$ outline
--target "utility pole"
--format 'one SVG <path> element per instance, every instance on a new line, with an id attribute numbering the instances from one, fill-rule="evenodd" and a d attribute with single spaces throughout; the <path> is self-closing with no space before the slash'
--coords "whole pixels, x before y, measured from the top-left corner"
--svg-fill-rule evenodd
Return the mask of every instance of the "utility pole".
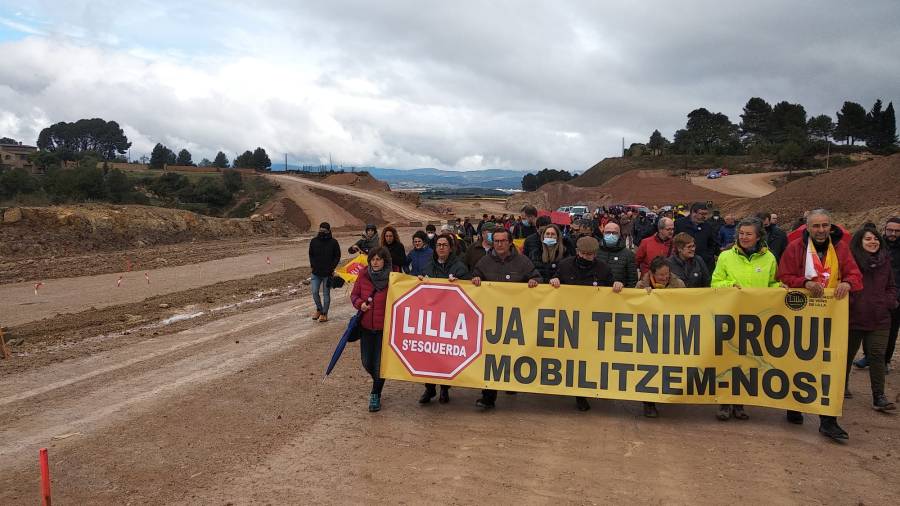
<path id="1" fill-rule="evenodd" d="M 285 154 L 285 171 L 286 173 L 288 169 L 287 158 L 287 154 Z"/>
<path id="2" fill-rule="evenodd" d="M 625 157 L 625 139 L 623 136 L 622 141 L 622 157 Z"/>
<path id="3" fill-rule="evenodd" d="M 830 146 L 831 142 L 826 135 L 827 150 L 826 155 L 826 165 L 825 170 L 827 171 L 829 170 L 830 154 Z"/>

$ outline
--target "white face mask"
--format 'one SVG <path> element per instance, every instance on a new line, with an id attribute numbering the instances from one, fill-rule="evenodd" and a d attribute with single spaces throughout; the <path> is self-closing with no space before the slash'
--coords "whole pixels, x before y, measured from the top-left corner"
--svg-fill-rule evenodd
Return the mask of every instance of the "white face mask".
<path id="1" fill-rule="evenodd" d="M 436 236 L 434 235 L 436 234 L 428 232 L 430 233 L 427 233 L 427 237 L 430 239 L 432 239 Z"/>

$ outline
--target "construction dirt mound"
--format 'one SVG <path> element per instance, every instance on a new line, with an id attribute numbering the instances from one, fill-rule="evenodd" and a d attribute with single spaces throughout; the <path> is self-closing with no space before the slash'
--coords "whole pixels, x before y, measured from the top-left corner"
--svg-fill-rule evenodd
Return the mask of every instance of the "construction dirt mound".
<path id="1" fill-rule="evenodd" d="M 379 180 L 367 174 L 349 173 L 341 173 L 339 174 L 333 174 L 328 176 L 322 180 L 323 183 L 328 184 L 346 186 L 352 186 L 364 190 L 387 191 L 391 190 L 388 183 Z"/>
<path id="2" fill-rule="evenodd" d="M 313 193 L 336 203 L 342 208 L 358 219 L 367 224 L 374 224 L 380 226 L 389 222 L 383 217 L 382 210 L 372 203 L 366 200 L 360 199 L 347 194 L 329 191 L 321 188 L 314 187 L 310 187 L 309 191 Z"/>
<path id="3" fill-rule="evenodd" d="M 788 183 L 767 196 L 757 199 L 744 199 L 733 201 L 724 208 L 741 215 L 763 210 L 778 213 L 782 224 L 786 226 L 802 215 L 805 211 L 822 207 L 834 213 L 837 220 L 851 228 L 858 226 L 865 221 L 883 223 L 886 218 L 897 213 L 900 207 L 900 153 L 851 167 L 832 170 L 824 174 L 802 177 Z"/>
<path id="4" fill-rule="evenodd" d="M 297 232 L 304 232 L 309 231 L 312 225 L 310 220 L 306 213 L 291 199 L 286 197 L 282 197 L 270 202 L 263 206 L 264 214 L 271 214 L 275 219 L 292 228 Z"/>
<path id="5" fill-rule="evenodd" d="M 0 209 L 4 219 L 0 226 L 0 256 L 11 259 L 31 257 L 64 256 L 89 252 L 115 251 L 130 248 L 179 243 L 190 241 L 240 237 L 285 232 L 283 224 L 275 221 L 262 220 L 213 218 L 182 210 L 145 206 L 123 206 L 93 204 L 83 205 L 44 207 L 24 207 Z"/>
<path id="6" fill-rule="evenodd" d="M 563 205 L 580 204 L 592 207 L 611 204 L 636 203 L 647 205 L 660 205 L 698 201 L 712 201 L 717 204 L 734 198 L 734 197 L 694 185 L 689 180 L 679 176 L 669 175 L 664 171 L 655 171 L 633 170 L 617 176 L 597 187 L 580 187 L 565 183 L 554 182 L 543 185 L 537 191 L 515 195 L 508 200 L 507 208 L 514 211 L 529 203 L 543 209 L 555 209 Z"/>

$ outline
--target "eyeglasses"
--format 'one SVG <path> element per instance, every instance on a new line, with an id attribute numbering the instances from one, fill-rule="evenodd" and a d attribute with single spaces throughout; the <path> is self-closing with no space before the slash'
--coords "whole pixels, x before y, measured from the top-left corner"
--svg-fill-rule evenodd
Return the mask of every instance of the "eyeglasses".
<path id="1" fill-rule="evenodd" d="M 448 248 L 450 247 L 449 244 L 445 243 L 439 243 L 435 245 L 437 246 L 435 247 L 440 248 Z"/>
<path id="2" fill-rule="evenodd" d="M 900 228 L 886 228 L 885 230 L 885 234 L 896 235 L 900 235 Z"/>
<path id="3" fill-rule="evenodd" d="M 495 244 L 502 243 L 507 243 L 510 241 L 507 239 L 496 239 L 493 241 Z"/>

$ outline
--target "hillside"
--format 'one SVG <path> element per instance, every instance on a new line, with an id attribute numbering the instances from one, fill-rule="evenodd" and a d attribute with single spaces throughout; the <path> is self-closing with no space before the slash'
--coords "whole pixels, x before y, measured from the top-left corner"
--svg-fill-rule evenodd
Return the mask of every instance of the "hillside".
<path id="1" fill-rule="evenodd" d="M 635 170 L 669 170 L 673 171 L 686 170 L 691 171 L 704 170 L 717 167 L 724 167 L 735 173 L 754 172 L 766 172 L 774 170 L 772 161 L 748 156 L 724 156 L 702 155 L 693 156 L 681 155 L 665 155 L 661 156 L 644 156 L 607 158 L 599 162 L 570 182 L 573 186 L 588 187 L 594 187 L 602 185 L 614 177 Z"/>
<path id="2" fill-rule="evenodd" d="M 730 202 L 725 208 L 740 215 L 748 214 L 760 210 L 767 210 L 783 216 L 781 223 L 787 226 L 807 210 L 822 208 L 832 211 L 841 222 L 852 228 L 869 219 L 881 224 L 889 215 L 900 214 L 900 153 L 892 156 L 876 159 L 856 166 L 834 170 L 818 175 L 800 178 L 785 185 L 767 196 L 757 199 L 741 199 Z"/>

